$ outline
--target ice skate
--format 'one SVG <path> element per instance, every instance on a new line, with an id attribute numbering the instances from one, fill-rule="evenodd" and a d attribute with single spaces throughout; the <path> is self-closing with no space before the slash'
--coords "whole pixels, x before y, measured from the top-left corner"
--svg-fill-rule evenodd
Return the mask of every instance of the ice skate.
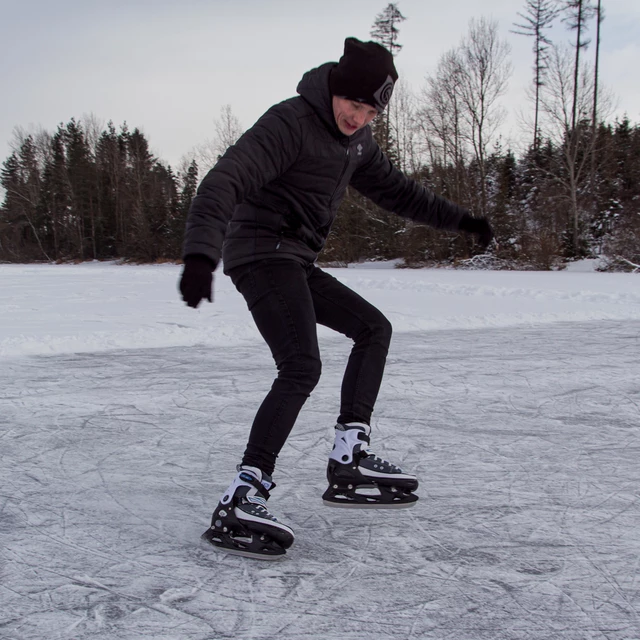
<path id="1" fill-rule="evenodd" d="M 210 528 L 202 535 L 202 539 L 223 550 L 230 553 L 263 559 L 276 559 L 282 557 L 294 541 L 293 530 L 280 522 L 267 510 L 266 502 L 275 483 L 258 469 L 250 466 L 239 466 L 237 476 L 224 494 L 213 514 Z"/>
<path id="2" fill-rule="evenodd" d="M 418 487 L 418 481 L 414 475 L 403 473 L 400 468 L 374 454 L 368 447 L 370 440 L 370 427 L 363 423 L 336 424 L 334 447 L 329 457 L 327 472 L 329 486 L 323 495 L 323 500 L 326 505 L 334 507 L 373 508 L 400 508 L 413 506 L 419 497 L 413 493 Z"/>

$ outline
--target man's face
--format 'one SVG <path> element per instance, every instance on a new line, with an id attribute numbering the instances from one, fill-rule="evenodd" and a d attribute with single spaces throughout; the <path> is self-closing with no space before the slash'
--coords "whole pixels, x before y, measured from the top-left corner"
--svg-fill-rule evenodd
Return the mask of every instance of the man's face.
<path id="1" fill-rule="evenodd" d="M 346 136 L 350 136 L 371 122 L 378 113 L 376 109 L 370 105 L 339 97 L 333 96 L 333 112 L 336 123 L 340 131 Z"/>

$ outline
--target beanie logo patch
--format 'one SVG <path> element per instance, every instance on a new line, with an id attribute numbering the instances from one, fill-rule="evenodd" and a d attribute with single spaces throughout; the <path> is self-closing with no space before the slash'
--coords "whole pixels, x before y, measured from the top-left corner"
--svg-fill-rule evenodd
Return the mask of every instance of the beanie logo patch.
<path id="1" fill-rule="evenodd" d="M 393 91 L 394 83 L 392 78 L 389 74 L 386 79 L 382 85 L 373 95 L 377 106 L 379 110 L 383 110 L 387 105 L 391 97 Z"/>

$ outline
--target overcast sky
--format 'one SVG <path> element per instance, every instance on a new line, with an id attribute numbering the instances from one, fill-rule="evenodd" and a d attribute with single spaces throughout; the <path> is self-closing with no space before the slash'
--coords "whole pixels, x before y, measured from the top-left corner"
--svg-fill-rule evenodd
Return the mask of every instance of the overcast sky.
<path id="1" fill-rule="evenodd" d="M 92 112 L 100 120 L 142 128 L 149 139 L 154 152 L 160 159 L 175 166 L 182 156 L 200 142 L 215 135 L 214 121 L 227 103 L 246 129 L 271 105 L 295 94 L 297 82 L 306 70 L 341 56 L 345 36 L 368 39 L 373 18 L 387 6 L 387 0 L 141 0 L 0 0 L 0 161 L 7 159 L 13 127 L 43 127 L 53 132 L 57 124 Z M 400 43 L 405 45 L 395 61 L 399 72 L 415 92 L 422 87 L 425 75 L 434 69 L 440 55 L 460 42 L 471 18 L 484 16 L 498 20 L 501 36 L 511 44 L 514 71 L 505 103 L 511 113 L 504 133 L 507 140 L 517 132 L 517 112 L 528 109 L 523 93 L 532 76 L 531 39 L 509 33 L 518 11 L 523 11 L 524 0 L 400 0 L 397 4 L 407 20 L 400 25 Z M 640 122 L 640 0 L 603 0 L 606 16 L 602 29 L 601 79 L 617 98 L 617 115 L 627 114 L 634 123 Z M 560 29 L 553 35 L 555 42 L 568 41 L 570 34 Z"/>

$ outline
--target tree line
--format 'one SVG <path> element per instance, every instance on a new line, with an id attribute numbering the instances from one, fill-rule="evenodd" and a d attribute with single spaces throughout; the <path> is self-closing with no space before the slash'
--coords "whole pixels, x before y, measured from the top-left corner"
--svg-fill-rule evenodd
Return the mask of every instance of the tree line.
<path id="1" fill-rule="evenodd" d="M 374 134 L 381 147 L 401 170 L 431 189 L 481 215 L 488 215 L 496 231 L 497 245 L 484 255 L 466 237 L 438 232 L 383 211 L 349 188 L 321 259 L 333 263 L 400 258 L 410 265 L 454 263 L 502 268 L 552 268 L 569 259 L 599 255 L 611 269 L 638 269 L 640 254 L 640 127 L 627 119 L 607 121 L 607 96 L 600 86 L 599 69 L 600 26 L 604 17 L 601 0 L 526 0 L 512 31 L 533 40 L 533 71 L 530 92 L 532 119 L 527 125 L 530 141 L 520 153 L 504 146 L 498 133 L 506 112 L 501 104 L 511 73 L 510 52 L 494 21 L 474 18 L 460 44 L 443 54 L 419 93 L 414 94 L 400 81 L 387 111 L 373 122 Z M 189 152 L 176 171 L 152 155 L 143 132 L 110 123 L 103 129 L 91 117 L 59 125 L 54 133 L 16 131 L 12 154 L 3 162 L 0 179 L 5 195 L 0 211 L 0 261 L 50 261 L 122 258 L 136 261 L 179 260 L 186 215 L 200 178 L 199 167 L 207 170 L 243 130 L 228 105 L 216 122 L 216 138 Z M 406 19 L 392 2 L 375 18 L 370 35 L 397 56 L 401 50 L 399 24 Z M 550 28 L 560 20 L 571 32 L 571 46 L 554 45 L 549 36 Z M 587 30 L 595 24 L 595 55 L 586 62 Z"/>
<path id="2" fill-rule="evenodd" d="M 11 261 L 45 260 L 49 261 L 123 258 L 141 261 L 179 258 L 186 214 L 197 187 L 198 172 L 195 160 L 177 175 L 150 153 L 148 140 L 139 129 L 130 130 L 124 123 L 118 131 L 111 121 L 104 131 L 96 131 L 95 123 L 89 118 L 84 124 L 73 119 L 67 125 L 60 125 L 52 135 L 44 130 L 35 135 L 19 134 L 17 148 L 3 164 L 0 181 L 6 192 L 0 215 L 0 259 Z"/>

